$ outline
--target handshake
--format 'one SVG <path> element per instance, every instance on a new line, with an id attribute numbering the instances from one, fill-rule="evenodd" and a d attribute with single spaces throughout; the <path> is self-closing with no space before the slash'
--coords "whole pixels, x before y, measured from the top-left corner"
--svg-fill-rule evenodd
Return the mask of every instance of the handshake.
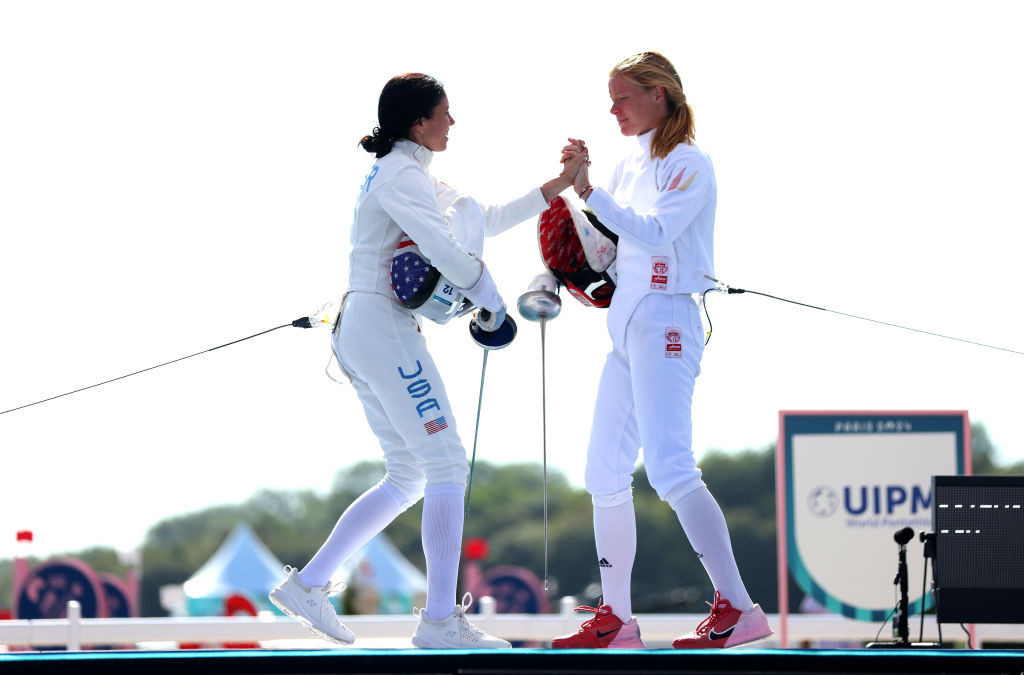
<path id="1" fill-rule="evenodd" d="M 566 187 L 571 185 L 578 196 L 585 201 L 593 189 L 589 180 L 589 168 L 590 164 L 589 151 L 582 139 L 568 138 L 569 144 L 562 148 L 560 160 L 564 167 L 560 178 L 570 180 Z"/>
<path id="2" fill-rule="evenodd" d="M 584 141 L 580 139 L 569 138 L 567 145 L 562 148 L 560 161 L 563 169 L 558 177 L 541 187 L 542 193 L 545 199 L 549 203 L 568 187 L 572 187 L 578 196 L 585 199 L 593 189 L 589 182 L 589 152 Z M 472 288 L 463 289 L 463 295 L 480 309 L 474 321 L 479 329 L 490 332 L 497 330 L 503 323 L 507 314 L 506 307 L 486 266 L 481 262 L 483 270 L 480 277 Z"/>

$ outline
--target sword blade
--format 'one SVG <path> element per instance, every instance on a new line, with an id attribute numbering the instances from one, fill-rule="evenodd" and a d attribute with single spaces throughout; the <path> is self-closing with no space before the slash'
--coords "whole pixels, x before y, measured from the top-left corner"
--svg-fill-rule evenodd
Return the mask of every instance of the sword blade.
<path id="1" fill-rule="evenodd" d="M 465 519 L 469 518 L 469 506 L 472 482 L 475 463 L 475 459 L 478 436 L 485 376 L 489 350 L 484 348 L 483 355 L 478 402 L 470 467 L 464 510 Z"/>
<path id="2" fill-rule="evenodd" d="M 546 424 L 546 380 L 545 337 L 546 319 L 541 316 L 540 321 L 541 347 L 542 382 L 542 431 L 543 463 L 542 475 L 543 487 L 543 525 L 544 547 L 544 589 L 549 590 L 548 523 L 548 496 L 547 471 Z"/>

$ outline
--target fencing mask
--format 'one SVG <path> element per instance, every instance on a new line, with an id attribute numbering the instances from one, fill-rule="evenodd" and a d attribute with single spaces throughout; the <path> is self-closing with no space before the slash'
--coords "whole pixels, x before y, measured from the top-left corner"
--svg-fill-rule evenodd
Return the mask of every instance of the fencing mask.
<path id="1" fill-rule="evenodd" d="M 538 238 L 541 256 L 546 267 L 567 289 L 569 293 L 584 305 L 602 308 L 609 307 L 615 287 L 615 278 L 611 266 L 615 259 L 617 236 L 602 225 L 592 212 L 581 213 L 560 196 L 554 198 L 538 219 Z"/>
<path id="2" fill-rule="evenodd" d="M 391 267 L 391 282 L 394 293 L 399 302 L 416 313 L 439 324 L 445 324 L 453 318 L 464 315 L 475 308 L 459 288 L 441 274 L 420 252 L 416 243 L 407 237 L 399 243 L 393 257 Z M 482 253 L 483 239 L 483 217 L 479 205 L 469 196 L 458 196 L 455 190 L 448 190 L 437 198 L 450 235 L 461 249 L 477 257 Z"/>

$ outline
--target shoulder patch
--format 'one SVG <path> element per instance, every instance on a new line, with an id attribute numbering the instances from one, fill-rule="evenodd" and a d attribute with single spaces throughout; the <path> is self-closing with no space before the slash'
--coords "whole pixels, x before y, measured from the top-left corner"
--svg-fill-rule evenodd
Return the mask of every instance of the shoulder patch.
<path id="1" fill-rule="evenodd" d="M 683 182 L 683 178 L 687 171 L 687 167 L 684 167 L 672 181 L 668 188 L 669 191 L 678 189 L 680 191 L 685 191 L 690 185 L 699 172 L 700 171 L 695 171 L 691 174 Z"/>

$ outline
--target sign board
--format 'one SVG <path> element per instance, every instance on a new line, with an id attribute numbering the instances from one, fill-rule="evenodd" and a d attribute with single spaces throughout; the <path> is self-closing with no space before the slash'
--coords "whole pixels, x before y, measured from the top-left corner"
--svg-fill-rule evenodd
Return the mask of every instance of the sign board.
<path id="1" fill-rule="evenodd" d="M 106 600 L 107 612 L 106 616 L 110 618 L 128 618 L 138 616 L 133 595 L 128 586 L 123 580 L 110 573 L 98 573 L 100 582 Z"/>
<path id="2" fill-rule="evenodd" d="M 966 412 L 781 412 L 776 471 L 780 606 L 780 619 L 785 623 L 789 574 L 802 591 L 828 610 L 855 619 L 877 622 L 887 619 L 895 604 L 894 576 L 897 569 L 898 547 L 893 538 L 896 531 L 910 526 L 916 533 L 930 530 L 932 513 L 932 476 L 969 473 L 969 425 Z M 923 577 L 922 547 L 916 535 L 908 546 L 908 577 L 912 582 Z M 910 583 L 910 613 L 931 607 L 930 598 L 920 598 L 920 583 Z"/>
<path id="3" fill-rule="evenodd" d="M 100 580 L 87 564 L 72 558 L 66 558 L 45 563 L 33 569 L 22 584 L 14 607 L 17 619 L 50 619 L 65 618 L 68 601 L 74 600 L 80 602 L 83 618 L 104 618 L 108 617 L 106 597 Z"/>

